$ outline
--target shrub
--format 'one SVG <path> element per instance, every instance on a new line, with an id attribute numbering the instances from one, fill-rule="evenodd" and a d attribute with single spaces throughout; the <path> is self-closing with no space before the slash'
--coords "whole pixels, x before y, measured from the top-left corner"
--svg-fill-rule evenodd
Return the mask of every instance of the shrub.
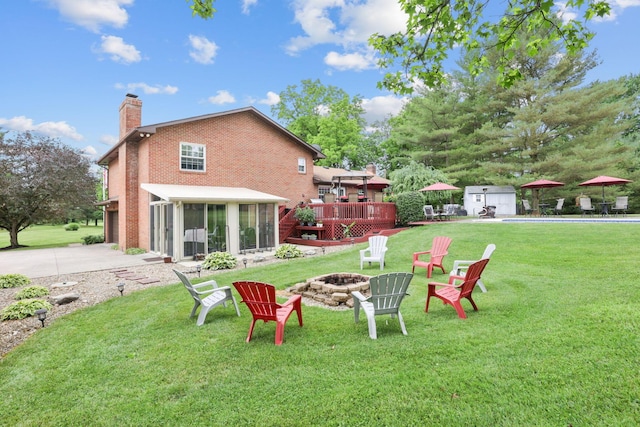
<path id="1" fill-rule="evenodd" d="M 276 251 L 274 255 L 277 258 L 283 259 L 300 257 L 304 256 L 303 252 L 296 246 L 292 244 L 282 244 Z"/>
<path id="2" fill-rule="evenodd" d="M 126 248 L 125 254 L 130 255 L 135 255 L 142 254 L 146 253 L 146 250 L 139 248 L 128 248 L 127 250 Z"/>
<path id="3" fill-rule="evenodd" d="M 50 294 L 47 288 L 40 286 L 30 286 L 23 289 L 16 293 L 15 299 L 20 300 L 36 298 L 45 296 Z"/>
<path id="4" fill-rule="evenodd" d="M 78 223 L 77 223 L 71 222 L 73 223 L 66 224 L 63 228 L 67 231 L 75 231 L 79 230 L 80 227 Z"/>
<path id="5" fill-rule="evenodd" d="M 424 205 L 424 199 L 422 194 L 416 191 L 412 192 L 407 192 L 399 194 L 397 198 L 396 204 L 398 221 L 403 225 L 405 225 L 410 222 L 420 221 L 424 219 L 423 207 Z"/>
<path id="6" fill-rule="evenodd" d="M 0 275 L 0 288 L 11 288 L 24 286 L 30 284 L 31 280 L 27 276 L 20 274 L 6 274 L 4 275 Z"/>
<path id="7" fill-rule="evenodd" d="M 50 310 L 53 306 L 46 301 L 37 299 L 28 299 L 19 301 L 12 304 L 0 311 L 0 320 L 12 320 L 21 319 L 35 315 L 36 310 L 45 308 L 44 309 Z"/>
<path id="8" fill-rule="evenodd" d="M 104 235 L 88 235 L 90 236 L 86 236 L 82 237 L 83 243 L 84 245 L 88 245 L 100 243 L 104 243 Z"/>
<path id="9" fill-rule="evenodd" d="M 206 269 L 218 270 L 221 269 L 234 269 L 237 265 L 237 258 L 231 254 L 227 252 L 213 252 L 208 254 L 201 266 Z"/>

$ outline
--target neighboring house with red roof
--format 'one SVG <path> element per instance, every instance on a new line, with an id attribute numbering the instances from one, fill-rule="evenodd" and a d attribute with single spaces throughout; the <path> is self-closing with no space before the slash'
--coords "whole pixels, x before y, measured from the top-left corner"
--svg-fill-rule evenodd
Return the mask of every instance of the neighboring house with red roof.
<path id="1" fill-rule="evenodd" d="M 137 247 L 178 260 L 215 251 L 225 251 L 235 254 L 245 251 L 272 248 L 278 246 L 278 222 L 280 209 L 293 208 L 301 201 L 307 201 L 317 193 L 314 177 L 313 161 L 324 157 L 319 149 L 305 142 L 253 107 L 244 108 L 150 125 L 141 125 L 142 103 L 135 95 L 127 94 L 120 107 L 120 141 L 97 161 L 106 169 L 108 200 L 102 203 L 105 207 L 105 241 L 119 244 L 121 250 Z"/>

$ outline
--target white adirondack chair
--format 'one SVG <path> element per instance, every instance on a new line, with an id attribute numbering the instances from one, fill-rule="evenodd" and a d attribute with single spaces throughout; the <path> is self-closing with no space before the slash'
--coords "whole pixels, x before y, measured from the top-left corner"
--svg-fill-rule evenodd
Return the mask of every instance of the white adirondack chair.
<path id="1" fill-rule="evenodd" d="M 376 315 L 390 314 L 392 318 L 397 316 L 403 334 L 407 335 L 406 327 L 399 309 L 413 275 L 412 273 L 389 273 L 370 278 L 370 289 L 371 295 L 367 298 L 361 293 L 357 291 L 352 292 L 354 304 L 354 314 L 356 324 L 359 320 L 359 314 L 361 307 L 367 317 L 369 334 L 371 339 L 377 339 L 377 331 L 375 319 Z"/>
<path id="2" fill-rule="evenodd" d="M 470 265 L 480 260 L 455 260 L 453 266 L 452 270 L 450 273 L 450 278 L 455 277 L 460 280 L 463 280 L 468 269 Z M 486 248 L 480 259 L 489 259 L 496 248 L 496 244 L 489 244 Z M 481 279 L 478 279 L 477 284 L 483 292 L 487 292 L 486 288 L 483 283 Z"/>
<path id="3" fill-rule="evenodd" d="M 360 251 L 360 265 L 361 271 L 363 268 L 363 263 L 368 261 L 370 266 L 372 262 L 376 262 L 380 263 L 380 270 L 384 270 L 384 260 L 385 254 L 387 250 L 386 244 L 388 237 L 379 235 L 375 236 L 369 237 L 369 247 Z"/>
<path id="4" fill-rule="evenodd" d="M 212 280 L 193 285 L 187 277 L 181 272 L 174 269 L 174 273 L 178 276 L 191 295 L 194 300 L 194 306 L 189 317 L 194 317 L 195 313 L 199 306 L 202 306 L 200 313 L 197 320 L 197 325 L 202 326 L 209 311 L 219 305 L 224 305 L 226 308 L 226 302 L 231 301 L 235 308 L 237 315 L 240 316 L 240 312 L 235 299 L 229 286 L 218 287 L 216 281 Z"/>

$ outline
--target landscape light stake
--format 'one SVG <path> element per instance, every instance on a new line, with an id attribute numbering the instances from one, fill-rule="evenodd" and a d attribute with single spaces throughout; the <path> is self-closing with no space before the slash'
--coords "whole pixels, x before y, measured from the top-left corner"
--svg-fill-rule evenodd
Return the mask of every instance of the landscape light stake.
<path id="1" fill-rule="evenodd" d="M 47 314 L 47 309 L 42 308 L 35 311 L 35 313 L 42 324 L 42 327 L 45 327 L 45 321 Z"/>
<path id="2" fill-rule="evenodd" d="M 117 284 L 117 288 L 121 295 L 122 296 L 123 296 L 124 286 L 125 288 L 125 284 L 124 282 L 120 282 Z"/>

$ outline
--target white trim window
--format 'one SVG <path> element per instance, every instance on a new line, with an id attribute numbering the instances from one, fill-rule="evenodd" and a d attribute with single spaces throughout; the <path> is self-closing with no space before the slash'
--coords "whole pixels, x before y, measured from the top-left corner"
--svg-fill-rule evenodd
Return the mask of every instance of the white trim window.
<path id="1" fill-rule="evenodd" d="M 189 171 L 206 171 L 205 163 L 206 153 L 206 146 L 201 144 L 197 144 L 184 142 L 180 142 L 180 170 Z"/>
<path id="2" fill-rule="evenodd" d="M 303 157 L 299 157 L 298 160 L 298 172 L 302 174 L 305 174 L 306 172 L 306 159 Z"/>

